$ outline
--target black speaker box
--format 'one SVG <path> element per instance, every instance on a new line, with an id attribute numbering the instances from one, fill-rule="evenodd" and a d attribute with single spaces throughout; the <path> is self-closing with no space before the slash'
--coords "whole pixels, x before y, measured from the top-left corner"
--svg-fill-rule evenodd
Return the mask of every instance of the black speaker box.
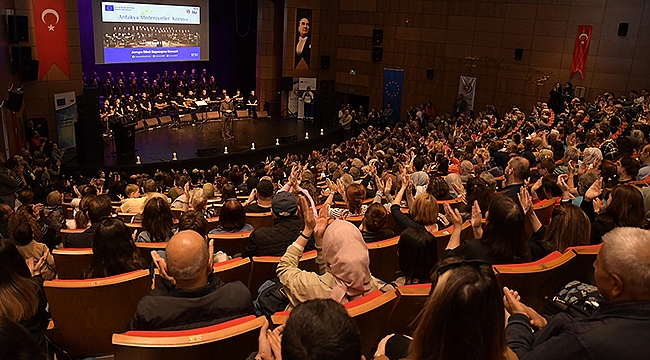
<path id="1" fill-rule="evenodd" d="M 522 60 L 523 54 L 523 49 L 519 48 L 516 48 L 514 54 L 514 59 L 519 61 Z"/>
<path id="2" fill-rule="evenodd" d="M 382 45 L 383 41 L 383 29 L 377 28 L 375 29 L 373 29 L 373 45 L 375 46 Z"/>
<path id="3" fill-rule="evenodd" d="M 426 74 L 427 79 L 431 80 L 432 79 L 434 78 L 434 69 L 432 68 L 428 68 Z"/>
<path id="4" fill-rule="evenodd" d="M 32 59 L 32 48 L 29 46 L 12 46 L 11 49 L 12 69 L 12 73 L 15 74 L 19 73 L 24 74 L 31 65 Z"/>
<path id="5" fill-rule="evenodd" d="M 199 157 L 203 157 L 214 156 L 218 155 L 218 151 L 217 148 L 206 148 L 202 149 L 198 149 L 195 154 Z"/>
<path id="6" fill-rule="evenodd" d="M 373 49 L 372 56 L 372 60 L 374 63 L 381 62 L 383 57 L 383 48 L 378 46 L 374 46 Z"/>
<path id="7" fill-rule="evenodd" d="M 9 42 L 12 43 L 29 41 L 28 18 L 27 16 L 15 15 L 8 15 L 7 17 Z"/>
<path id="8" fill-rule="evenodd" d="M 293 78 L 291 77 L 282 77 L 281 80 L 281 90 L 284 91 L 292 91 L 293 89 Z"/>
<path id="9" fill-rule="evenodd" d="M 94 87 L 84 88 L 84 92 L 78 101 L 79 105 L 80 105 L 78 109 L 79 121 L 85 124 L 96 123 L 100 121 L 99 116 L 99 92 L 98 88 Z"/>
<path id="10" fill-rule="evenodd" d="M 26 69 L 21 75 L 22 75 L 22 80 L 25 81 L 34 81 L 38 80 L 39 70 L 39 60 L 32 60 L 29 64 L 29 65 Z"/>
<path id="11" fill-rule="evenodd" d="M 18 112 L 22 106 L 23 99 L 24 93 L 25 92 L 13 89 L 9 93 L 9 97 L 5 104 L 5 108 L 14 112 Z"/>
<path id="12" fill-rule="evenodd" d="M 320 57 L 320 61 L 321 69 L 329 69 L 330 67 L 330 56 L 328 55 L 323 55 Z"/>
<path id="13" fill-rule="evenodd" d="M 617 35 L 622 37 L 627 36 L 627 35 L 629 28 L 629 23 L 619 23 L 619 25 Z"/>
<path id="14" fill-rule="evenodd" d="M 103 161 L 104 157 L 104 153 L 102 136 L 104 129 L 104 124 L 98 122 L 84 125 L 82 122 L 78 121 L 75 125 L 76 144 L 77 156 L 80 162 L 94 162 Z"/>

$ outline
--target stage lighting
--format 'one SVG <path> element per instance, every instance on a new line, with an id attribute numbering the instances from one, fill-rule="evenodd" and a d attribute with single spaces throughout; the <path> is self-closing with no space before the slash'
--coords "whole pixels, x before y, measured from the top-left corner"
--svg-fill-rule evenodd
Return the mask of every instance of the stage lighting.
<path id="1" fill-rule="evenodd" d="M 323 136 L 324 134 L 324 129 L 321 128 L 320 131 L 320 135 Z"/>
<path id="2" fill-rule="evenodd" d="M 309 138 L 309 134 L 310 133 L 306 132 L 305 137 L 306 140 L 310 139 Z"/>
<path id="3" fill-rule="evenodd" d="M 178 160 L 177 158 L 177 154 L 178 153 L 174 152 L 172 154 L 172 159 L 173 161 Z"/>
<path id="4" fill-rule="evenodd" d="M 136 164 L 140 165 L 141 163 L 141 158 L 140 156 L 136 156 Z"/>
<path id="5" fill-rule="evenodd" d="M 228 154 L 228 148 L 226 145 L 224 148 L 224 154 Z"/>
<path id="6" fill-rule="evenodd" d="M 276 138 L 276 142 L 275 145 L 278 146 L 280 145 L 279 140 L 279 138 Z"/>
<path id="7" fill-rule="evenodd" d="M 256 150 L 254 141 L 251 146 L 251 150 Z"/>

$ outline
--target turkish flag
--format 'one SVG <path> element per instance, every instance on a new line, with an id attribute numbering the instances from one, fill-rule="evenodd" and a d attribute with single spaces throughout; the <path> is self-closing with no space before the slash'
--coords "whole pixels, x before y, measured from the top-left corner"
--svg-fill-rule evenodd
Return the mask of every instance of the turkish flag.
<path id="1" fill-rule="evenodd" d="M 54 64 L 70 79 L 70 62 L 68 48 L 68 36 L 66 14 L 66 0 L 33 0 L 34 18 L 34 22 L 36 38 L 36 43 L 38 51 L 38 58 L 40 62 L 39 69 L 39 80 L 41 80 Z"/>
<path id="2" fill-rule="evenodd" d="M 584 74 L 588 52 L 591 40 L 593 26 L 589 25 L 579 25 L 578 28 L 576 39 L 574 47 L 573 58 L 571 67 L 570 76 L 574 74 L 575 72 L 579 72 L 582 78 L 584 79 Z"/>

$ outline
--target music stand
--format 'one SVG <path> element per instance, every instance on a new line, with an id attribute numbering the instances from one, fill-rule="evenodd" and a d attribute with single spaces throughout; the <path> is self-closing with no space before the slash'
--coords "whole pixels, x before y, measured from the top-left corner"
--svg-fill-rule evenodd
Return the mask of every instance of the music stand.
<path id="1" fill-rule="evenodd" d="M 197 106 L 201 115 L 201 120 L 199 124 L 199 130 L 203 129 L 206 118 L 205 113 L 206 115 L 208 103 L 203 100 L 198 100 L 194 102 Z"/>
<path id="2" fill-rule="evenodd" d="M 249 102 L 245 105 L 249 108 L 249 113 L 252 113 L 252 118 L 257 119 L 256 109 L 258 106 L 258 104 L 257 103 L 253 104 Z"/>

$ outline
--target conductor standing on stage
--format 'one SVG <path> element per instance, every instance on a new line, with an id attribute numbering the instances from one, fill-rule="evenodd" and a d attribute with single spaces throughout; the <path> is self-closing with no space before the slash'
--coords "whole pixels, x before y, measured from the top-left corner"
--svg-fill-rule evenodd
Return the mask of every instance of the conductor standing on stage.
<path id="1" fill-rule="evenodd" d="M 230 96 L 226 95 L 220 106 L 220 111 L 222 115 L 222 119 L 221 134 L 224 139 L 229 140 L 233 138 L 232 134 L 231 136 L 233 117 L 234 105 L 231 101 Z"/>
<path id="2" fill-rule="evenodd" d="M 307 86 L 306 91 L 303 93 L 302 98 L 304 105 L 304 119 L 311 120 L 313 120 L 314 106 L 314 95 L 312 91 L 310 86 Z"/>

